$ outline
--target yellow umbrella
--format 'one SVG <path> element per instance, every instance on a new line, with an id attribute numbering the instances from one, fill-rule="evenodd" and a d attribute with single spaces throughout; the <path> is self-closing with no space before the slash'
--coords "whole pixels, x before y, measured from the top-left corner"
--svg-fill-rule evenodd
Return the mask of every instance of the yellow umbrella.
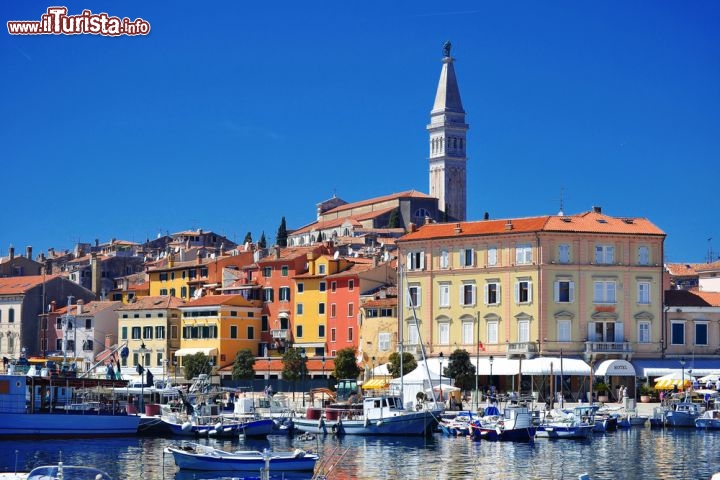
<path id="1" fill-rule="evenodd" d="M 692 381 L 688 379 L 685 379 L 683 388 L 683 381 L 680 379 L 661 379 L 656 382 L 654 388 L 657 390 L 670 390 L 676 387 L 681 390 L 689 387 L 692 385 Z"/>

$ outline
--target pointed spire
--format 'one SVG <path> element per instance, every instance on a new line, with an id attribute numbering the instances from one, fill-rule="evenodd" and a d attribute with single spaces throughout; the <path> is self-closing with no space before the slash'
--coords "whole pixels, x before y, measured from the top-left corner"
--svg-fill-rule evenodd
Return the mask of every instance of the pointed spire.
<path id="1" fill-rule="evenodd" d="M 451 45 L 449 41 L 444 44 L 444 53 L 443 64 L 434 104 L 431 114 L 447 112 L 465 113 L 463 108 L 454 68 L 453 64 L 454 58 L 450 56 L 450 49 Z"/>

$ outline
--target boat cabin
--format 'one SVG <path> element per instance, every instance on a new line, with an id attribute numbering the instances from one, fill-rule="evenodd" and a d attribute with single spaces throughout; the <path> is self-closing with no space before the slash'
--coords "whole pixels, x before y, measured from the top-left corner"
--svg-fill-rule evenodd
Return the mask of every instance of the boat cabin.
<path id="1" fill-rule="evenodd" d="M 380 419 L 393 416 L 402 415 L 405 411 L 402 404 L 402 399 L 398 397 L 382 396 L 380 397 L 370 397 L 363 399 L 363 408 L 364 414 L 369 420 Z"/>

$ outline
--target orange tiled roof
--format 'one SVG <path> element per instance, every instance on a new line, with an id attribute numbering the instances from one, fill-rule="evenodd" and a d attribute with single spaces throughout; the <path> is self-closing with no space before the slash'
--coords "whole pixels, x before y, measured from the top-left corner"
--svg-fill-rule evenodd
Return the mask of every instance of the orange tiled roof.
<path id="1" fill-rule="evenodd" d="M 59 275 L 37 275 L 35 276 L 24 276 L 0 278 L 0 295 L 19 294 L 24 293 L 42 283 L 61 276 Z"/>
<path id="2" fill-rule="evenodd" d="M 319 248 L 319 244 L 315 246 L 304 246 L 280 248 L 280 258 L 276 258 L 273 248 L 268 249 L 268 255 L 262 258 L 258 261 L 258 265 L 265 263 L 291 260 L 305 255 Z"/>
<path id="3" fill-rule="evenodd" d="M 358 274 L 362 272 L 370 270 L 374 268 L 371 259 L 368 263 L 363 261 L 354 263 L 344 270 L 327 276 L 327 278 L 339 278 Z M 360 260 L 359 258 L 354 260 Z"/>
<path id="4" fill-rule="evenodd" d="M 233 304 L 239 300 L 239 303 L 251 307 L 255 305 L 240 295 L 208 295 L 188 302 L 181 306 L 184 307 L 214 306 L 229 304 Z"/>
<path id="5" fill-rule="evenodd" d="M 106 309 L 116 305 L 122 305 L 122 302 L 118 301 L 90 301 L 82 305 L 82 312 L 76 314 L 80 316 L 83 315 L 94 315 L 98 312 Z M 71 311 L 76 311 L 74 307 Z"/>
<path id="6" fill-rule="evenodd" d="M 170 296 L 148 296 L 136 298 L 132 303 L 124 305 L 116 310 L 149 310 L 175 308 L 185 305 L 185 301 L 176 297 Z"/>
<path id="7" fill-rule="evenodd" d="M 697 277 L 698 275 L 696 268 L 699 264 L 691 263 L 693 264 L 687 263 L 683 264 L 677 263 L 669 263 L 665 265 L 665 268 L 670 275 L 675 276 L 693 276 Z"/>
<path id="8" fill-rule="evenodd" d="M 357 228 L 362 226 L 360 222 L 372 219 L 388 213 L 395 209 L 396 207 L 387 208 L 362 214 L 338 218 L 322 221 L 317 221 L 304 226 L 292 231 L 291 234 L 295 235 L 313 231 L 320 231 L 338 227 L 348 222 Z M 336 209 L 330 210 L 335 211 Z"/>
<path id="9" fill-rule="evenodd" d="M 568 232 L 631 234 L 664 235 L 662 231 L 645 218 L 612 217 L 598 212 L 591 211 L 576 215 L 560 216 L 547 216 L 453 223 L 431 224 L 423 225 L 416 231 L 402 237 L 397 241 L 403 241 L 450 237 L 488 235 L 510 233 L 524 233 L 540 231 L 551 232 L 563 231 Z M 459 232 L 455 231 L 459 226 Z"/>
<path id="10" fill-rule="evenodd" d="M 720 270 L 720 260 L 711 263 L 697 264 L 696 264 L 695 268 L 696 272 L 707 272 Z"/>
<path id="11" fill-rule="evenodd" d="M 688 307 L 720 307 L 720 292 L 704 292 L 694 288 L 689 290 L 669 290 L 665 292 L 665 303 L 667 306 Z"/>
<path id="12" fill-rule="evenodd" d="M 323 215 L 360 207 L 375 203 L 379 203 L 395 199 L 406 198 L 435 198 L 423 193 L 413 190 L 409 190 L 407 191 L 401 192 L 379 197 L 377 197 L 361 201 L 347 204 L 336 207 L 323 213 Z"/>
<path id="13" fill-rule="evenodd" d="M 391 307 L 397 305 L 397 298 L 396 297 L 392 298 L 388 298 L 370 300 L 362 304 L 363 307 Z"/>

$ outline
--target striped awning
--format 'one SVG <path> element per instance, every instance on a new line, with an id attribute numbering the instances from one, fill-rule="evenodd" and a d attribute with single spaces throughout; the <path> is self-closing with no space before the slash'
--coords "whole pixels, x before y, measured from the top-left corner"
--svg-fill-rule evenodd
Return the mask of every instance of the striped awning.
<path id="1" fill-rule="evenodd" d="M 389 382 L 387 378 L 372 378 L 361 385 L 362 390 L 384 389 L 388 388 Z"/>

